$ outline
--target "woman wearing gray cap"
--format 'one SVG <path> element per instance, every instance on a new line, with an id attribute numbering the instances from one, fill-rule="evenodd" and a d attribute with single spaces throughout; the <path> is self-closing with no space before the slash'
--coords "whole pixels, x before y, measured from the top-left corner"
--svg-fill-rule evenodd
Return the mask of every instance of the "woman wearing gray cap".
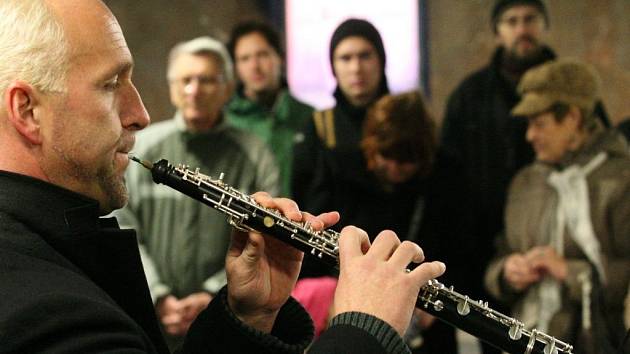
<path id="1" fill-rule="evenodd" d="M 578 346 L 585 338 L 584 334 L 599 341 L 608 336 L 610 345 L 617 346 L 624 332 L 622 323 L 623 301 L 630 278 L 630 157 L 626 143 L 619 133 L 604 129 L 592 113 L 599 94 L 599 81 L 594 71 L 585 64 L 569 60 L 557 60 L 537 67 L 527 72 L 518 86 L 522 99 L 511 113 L 528 118 L 527 141 L 532 144 L 537 160 L 519 172 L 511 183 L 505 215 L 506 228 L 498 253 L 488 267 L 485 280 L 487 288 L 493 295 L 509 304 L 515 315 L 530 328 L 534 327 Z"/>

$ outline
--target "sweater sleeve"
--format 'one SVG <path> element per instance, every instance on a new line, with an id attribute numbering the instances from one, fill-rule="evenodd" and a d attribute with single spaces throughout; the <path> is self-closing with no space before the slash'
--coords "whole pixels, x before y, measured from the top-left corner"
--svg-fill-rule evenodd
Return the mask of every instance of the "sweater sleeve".
<path id="1" fill-rule="evenodd" d="M 313 345 L 309 351 L 310 354 L 351 354 L 355 353 L 368 354 L 405 354 L 410 353 L 409 349 L 395 330 L 390 325 L 378 318 L 364 313 L 356 312 L 347 312 L 338 315 L 331 321 L 331 325 Z"/>
<path id="2" fill-rule="evenodd" d="M 223 354 L 256 353 L 302 354 L 312 339 L 314 328 L 311 320 L 308 314 L 296 300 L 290 298 L 280 310 L 271 333 L 265 333 L 246 325 L 237 318 L 230 309 L 227 302 L 227 287 L 224 287 L 211 302 L 206 310 L 200 313 L 188 332 L 185 343 L 178 353 L 219 353 Z"/>

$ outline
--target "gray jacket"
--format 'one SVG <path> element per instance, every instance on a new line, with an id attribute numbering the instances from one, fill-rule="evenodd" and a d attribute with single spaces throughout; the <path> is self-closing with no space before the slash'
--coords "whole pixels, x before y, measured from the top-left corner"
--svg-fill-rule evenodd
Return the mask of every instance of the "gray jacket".
<path id="1" fill-rule="evenodd" d="M 134 228 L 137 232 L 141 248 L 142 258 L 153 301 L 167 294 L 183 297 L 195 292 L 206 291 L 214 293 L 222 287 L 225 281 L 223 269 L 225 255 L 229 244 L 231 228 L 228 224 L 224 215 L 166 186 L 153 183 L 150 172 L 135 164 L 128 168 L 126 180 L 129 192 L 129 201 L 127 206 L 115 213 L 122 227 Z M 172 119 L 154 124 L 138 134 L 134 153 L 143 159 L 151 161 L 166 159 L 173 164 L 185 164 L 217 179 L 220 173 L 224 173 L 224 182 L 246 193 L 251 193 L 261 190 L 276 196 L 279 190 L 279 173 L 273 156 L 264 143 L 253 135 L 221 123 L 208 132 L 195 134 L 186 131 L 184 121 L 179 114 Z"/>

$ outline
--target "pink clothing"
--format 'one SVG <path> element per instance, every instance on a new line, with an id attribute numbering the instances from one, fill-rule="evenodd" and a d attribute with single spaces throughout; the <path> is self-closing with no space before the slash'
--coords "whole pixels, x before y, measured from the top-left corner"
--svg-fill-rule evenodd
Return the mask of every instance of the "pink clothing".
<path id="1" fill-rule="evenodd" d="M 320 277 L 316 278 L 305 278 L 298 281 L 291 295 L 302 304 L 313 320 L 315 328 L 315 339 L 327 328 L 330 310 L 333 304 L 333 300 L 337 282 L 337 279 L 333 277 Z"/>

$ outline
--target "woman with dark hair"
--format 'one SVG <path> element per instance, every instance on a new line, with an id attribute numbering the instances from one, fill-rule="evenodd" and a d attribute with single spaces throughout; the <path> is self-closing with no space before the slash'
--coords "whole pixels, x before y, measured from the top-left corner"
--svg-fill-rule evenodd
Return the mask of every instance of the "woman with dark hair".
<path id="1" fill-rule="evenodd" d="M 428 257 L 444 257 L 445 250 L 438 235 L 444 230 L 438 210 L 449 212 L 437 203 L 444 203 L 445 189 L 438 186 L 446 180 L 437 176 L 443 169 L 436 170 L 434 164 L 438 148 L 437 144 L 435 124 L 425 105 L 422 95 L 417 90 L 405 93 L 383 96 L 369 110 L 363 125 L 362 139 L 360 144 L 366 163 L 366 168 L 376 180 L 382 194 L 388 196 L 384 200 L 391 204 L 382 207 L 391 209 L 399 216 L 398 223 L 383 224 L 382 227 L 391 228 L 396 227 L 407 232 L 399 235 L 403 239 L 408 239 L 418 242 L 423 248 Z M 457 353 L 454 328 L 417 309 L 405 338 L 413 353 L 423 354 L 438 353 Z M 380 215 L 373 215 L 378 220 Z"/>
<path id="2" fill-rule="evenodd" d="M 389 185 L 403 183 L 416 176 L 423 178 L 428 176 L 432 170 L 436 147 L 435 124 L 426 109 L 422 98 L 419 92 L 415 91 L 398 95 L 389 95 L 385 96 L 375 103 L 368 113 L 363 129 L 363 138 L 361 142 L 361 147 L 366 159 L 368 169 L 376 174 L 382 182 Z"/>

